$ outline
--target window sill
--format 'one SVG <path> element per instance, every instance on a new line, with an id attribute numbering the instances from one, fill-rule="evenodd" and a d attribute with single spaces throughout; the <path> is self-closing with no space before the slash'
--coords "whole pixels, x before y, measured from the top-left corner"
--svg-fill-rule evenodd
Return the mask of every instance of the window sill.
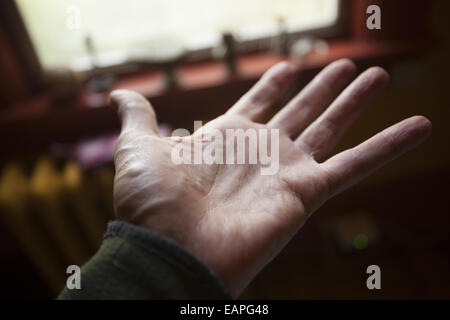
<path id="1" fill-rule="evenodd" d="M 138 91 L 151 100 L 156 109 L 159 120 L 176 125 L 187 118 L 207 120 L 223 112 L 242 94 L 272 65 L 284 59 L 271 53 L 248 54 L 237 59 L 238 77 L 229 77 L 223 63 L 218 61 L 200 63 L 178 67 L 176 71 L 180 88 L 172 90 L 164 90 L 164 75 L 160 72 L 150 72 L 125 76 L 118 80 L 113 89 L 119 88 Z M 118 130 L 119 124 L 114 110 L 107 106 L 107 94 L 92 94 L 83 89 L 76 99 L 64 105 L 55 106 L 49 93 L 6 109 L 0 115 L 0 133 L 10 139 L 3 139 L 0 146 L 6 155 L 22 152 L 24 147 L 30 150 L 45 150 L 51 142 L 72 142 L 84 137 L 94 136 Z M 331 61 L 345 57 L 353 60 L 361 67 L 373 64 L 384 65 L 397 59 L 421 54 L 431 46 L 427 42 L 408 42 L 398 43 L 378 41 L 371 42 L 335 41 L 329 43 L 329 51 L 327 55 L 312 54 L 302 59 L 302 81 L 306 83 L 316 72 Z M 189 110 L 180 109 L 179 101 L 188 106 Z M 218 107 L 211 108 L 212 102 Z"/>

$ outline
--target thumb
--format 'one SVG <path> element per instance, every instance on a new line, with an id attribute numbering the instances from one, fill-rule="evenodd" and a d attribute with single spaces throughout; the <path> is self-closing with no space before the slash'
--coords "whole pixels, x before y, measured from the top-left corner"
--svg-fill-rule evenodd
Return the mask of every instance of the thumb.
<path id="1" fill-rule="evenodd" d="M 110 95 L 110 105 L 117 107 L 119 116 L 121 123 L 121 131 L 130 130 L 139 131 L 145 133 L 155 135 L 159 134 L 158 126 L 155 113 L 153 108 L 147 99 L 137 92 L 126 90 L 114 90 Z"/>

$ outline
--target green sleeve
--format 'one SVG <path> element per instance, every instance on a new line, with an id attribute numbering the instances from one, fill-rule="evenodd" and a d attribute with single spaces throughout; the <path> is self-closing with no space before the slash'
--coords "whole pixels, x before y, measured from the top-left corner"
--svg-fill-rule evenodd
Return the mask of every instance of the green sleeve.
<path id="1" fill-rule="evenodd" d="M 72 289 L 64 288 L 57 299 L 231 299 L 220 281 L 211 270 L 195 257 L 171 240 L 160 236 L 146 229 L 121 221 L 109 222 L 104 241 L 98 252 L 81 268 L 81 289 Z"/>

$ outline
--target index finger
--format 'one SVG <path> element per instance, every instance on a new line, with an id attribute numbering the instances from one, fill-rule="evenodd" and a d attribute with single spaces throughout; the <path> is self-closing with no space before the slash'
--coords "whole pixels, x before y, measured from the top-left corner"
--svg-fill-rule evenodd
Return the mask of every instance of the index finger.
<path id="1" fill-rule="evenodd" d="M 281 93 L 288 85 L 296 73 L 296 67 L 290 63 L 284 61 L 278 63 L 265 72 L 259 81 L 243 96 L 239 100 L 228 112 L 229 113 L 239 114 L 253 121 L 258 121 L 264 116 Z"/>

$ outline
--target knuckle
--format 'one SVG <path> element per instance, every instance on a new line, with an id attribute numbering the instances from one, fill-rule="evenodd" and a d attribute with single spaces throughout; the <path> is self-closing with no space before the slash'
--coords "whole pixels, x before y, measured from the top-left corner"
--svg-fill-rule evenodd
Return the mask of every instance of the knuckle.
<path id="1" fill-rule="evenodd" d="M 395 142 L 395 137 L 391 134 L 384 131 L 382 131 L 381 134 L 381 139 L 383 146 L 389 151 L 387 152 L 393 153 L 395 152 L 397 148 L 397 144 Z"/>

